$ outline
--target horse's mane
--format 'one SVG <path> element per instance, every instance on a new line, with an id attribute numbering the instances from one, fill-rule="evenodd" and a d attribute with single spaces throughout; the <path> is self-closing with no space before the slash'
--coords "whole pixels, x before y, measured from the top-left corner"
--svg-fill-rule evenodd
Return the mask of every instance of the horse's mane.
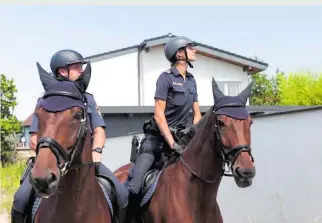
<path id="1" fill-rule="evenodd" d="M 192 125 L 188 128 L 186 129 L 182 132 L 183 136 L 180 138 L 179 143 L 181 145 L 185 147 L 189 144 L 193 137 L 201 130 L 202 130 L 202 127 L 204 127 L 205 123 L 208 123 L 210 117 L 213 117 L 211 116 L 212 112 L 212 109 L 209 109 L 203 117 L 202 117 L 198 123 Z"/>
<path id="2" fill-rule="evenodd" d="M 195 133 L 194 134 L 186 146 L 185 150 L 189 149 L 190 147 L 199 148 L 201 149 L 207 140 L 212 139 L 214 135 L 215 121 L 215 116 L 213 115 L 213 111 L 211 107 L 197 125 L 194 125 L 190 131 Z"/>

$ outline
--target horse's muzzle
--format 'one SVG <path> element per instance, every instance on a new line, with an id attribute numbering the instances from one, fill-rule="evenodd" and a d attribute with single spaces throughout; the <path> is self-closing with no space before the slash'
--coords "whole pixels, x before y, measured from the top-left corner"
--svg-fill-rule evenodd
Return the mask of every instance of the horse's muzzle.
<path id="1" fill-rule="evenodd" d="M 256 174 L 255 167 L 251 168 L 244 168 L 238 167 L 234 169 L 233 168 L 233 173 L 234 179 L 238 187 L 239 187 L 243 188 L 248 187 L 252 185 L 252 180 L 255 176 Z"/>
<path id="2" fill-rule="evenodd" d="M 48 197 L 52 195 L 56 192 L 58 185 L 59 180 L 55 174 L 53 173 L 47 173 L 49 174 L 43 177 L 36 177 L 31 174 L 30 175 L 30 182 L 38 196 L 44 197 Z"/>

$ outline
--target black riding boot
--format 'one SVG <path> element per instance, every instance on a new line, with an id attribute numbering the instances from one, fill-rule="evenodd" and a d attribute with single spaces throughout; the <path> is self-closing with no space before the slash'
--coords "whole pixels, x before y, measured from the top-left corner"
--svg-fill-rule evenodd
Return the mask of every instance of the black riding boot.
<path id="1" fill-rule="evenodd" d="M 26 219 L 27 215 L 27 214 L 19 212 L 17 210 L 16 211 L 12 205 L 11 214 L 11 223 L 24 223 Z"/>
<path id="2" fill-rule="evenodd" d="M 123 208 L 119 209 L 117 215 L 118 223 L 126 223 L 126 219 L 128 212 L 127 214 L 128 207 Z"/>
<path id="3" fill-rule="evenodd" d="M 34 196 L 34 191 L 31 184 L 30 185 L 29 176 L 34 163 L 34 157 L 30 157 L 27 161 L 27 165 L 25 169 L 21 178 L 21 184 L 17 191 L 15 192 L 11 212 L 11 222 L 14 223 L 23 223 L 27 220 L 28 211 L 31 210 Z"/>

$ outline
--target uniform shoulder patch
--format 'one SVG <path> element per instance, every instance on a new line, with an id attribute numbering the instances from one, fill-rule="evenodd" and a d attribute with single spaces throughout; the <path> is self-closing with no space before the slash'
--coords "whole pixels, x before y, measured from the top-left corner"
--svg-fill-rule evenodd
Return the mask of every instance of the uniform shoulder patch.
<path id="1" fill-rule="evenodd" d="M 100 116 L 102 116 L 99 106 L 96 106 L 96 110 Z"/>

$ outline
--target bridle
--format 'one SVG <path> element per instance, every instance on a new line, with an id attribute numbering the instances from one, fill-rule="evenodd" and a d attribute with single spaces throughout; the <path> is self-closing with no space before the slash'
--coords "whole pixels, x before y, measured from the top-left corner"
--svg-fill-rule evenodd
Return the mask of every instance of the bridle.
<path id="1" fill-rule="evenodd" d="M 45 94 L 41 99 L 47 98 L 53 96 L 60 96 L 69 97 L 74 99 L 79 100 L 83 103 L 85 108 L 83 110 L 80 128 L 78 129 L 77 139 L 73 145 L 69 148 L 68 152 L 54 139 L 50 137 L 44 137 L 40 138 L 37 144 L 36 151 L 36 156 L 37 156 L 41 148 L 49 148 L 53 152 L 56 157 L 57 161 L 57 165 L 61 173 L 61 176 L 65 175 L 69 170 L 78 168 L 82 167 L 86 165 L 94 165 L 94 162 L 84 163 L 80 163 L 76 164 L 75 157 L 82 152 L 84 147 L 84 143 L 86 136 L 86 132 L 88 128 L 88 118 L 87 114 L 88 106 L 87 99 L 85 95 L 72 94 L 72 93 L 64 91 L 50 91 Z"/>
<path id="2" fill-rule="evenodd" d="M 253 163 L 255 161 L 251 152 L 251 146 L 247 144 L 245 145 L 238 145 L 230 149 L 225 146 L 222 142 L 221 136 L 220 133 L 218 116 L 221 115 L 216 112 L 220 109 L 228 107 L 245 107 L 245 106 L 238 104 L 233 103 L 229 103 L 221 106 L 215 107 L 217 106 L 213 106 L 213 112 L 215 115 L 215 120 L 216 124 L 215 125 L 214 134 L 216 134 L 216 138 L 217 138 L 221 149 L 221 153 L 223 158 L 223 163 L 222 167 L 221 176 L 224 176 L 233 177 L 233 176 L 232 172 L 230 175 L 229 171 L 233 172 L 233 166 L 235 162 L 240 154 L 240 153 L 245 152 L 249 153 L 250 156 L 252 160 Z M 194 172 L 184 161 L 182 157 L 180 155 L 180 159 L 183 164 L 189 169 L 191 173 L 201 180 L 207 183 L 214 183 L 218 181 L 216 180 L 208 180 L 203 178 Z M 228 170 L 225 169 L 226 165 L 228 168 Z"/>
<path id="3" fill-rule="evenodd" d="M 216 135 L 221 148 L 223 158 L 223 162 L 222 175 L 226 176 L 233 177 L 233 173 L 229 174 L 230 169 L 232 173 L 233 172 L 232 168 L 237 158 L 240 154 L 240 153 L 245 152 L 249 153 L 250 156 L 252 160 L 252 162 L 254 162 L 254 158 L 252 155 L 251 150 L 251 146 L 248 144 L 242 145 L 238 145 L 230 149 L 227 148 L 222 142 L 221 136 L 220 133 L 218 116 L 220 115 L 216 113 L 219 109 L 220 109 L 228 107 L 245 107 L 239 104 L 231 103 L 230 104 L 226 104 L 222 106 L 216 107 L 213 108 L 213 113 L 215 114 L 216 118 L 215 133 Z M 226 164 L 228 168 L 227 172 L 225 168 Z"/>

